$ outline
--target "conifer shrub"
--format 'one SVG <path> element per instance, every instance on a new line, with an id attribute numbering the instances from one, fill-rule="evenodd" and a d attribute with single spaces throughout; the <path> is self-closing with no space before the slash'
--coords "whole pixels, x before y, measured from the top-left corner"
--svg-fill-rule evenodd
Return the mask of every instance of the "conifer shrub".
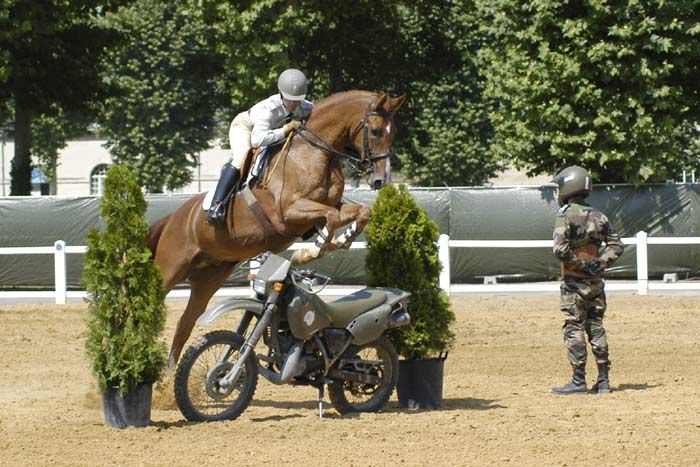
<path id="1" fill-rule="evenodd" d="M 368 286 L 382 286 L 398 288 L 413 293 L 409 310 L 413 325 L 390 330 L 388 334 L 399 354 L 408 359 L 429 358 L 449 349 L 453 343 L 454 337 L 451 327 L 455 319 L 448 297 L 439 287 L 439 275 L 442 267 L 438 255 L 439 230 L 436 224 L 418 204 L 405 186 L 386 185 L 380 192 L 372 208 L 372 219 L 365 231 L 368 245 L 368 253 L 365 264 Z"/>
<path id="2" fill-rule="evenodd" d="M 105 188 L 100 207 L 101 216 L 105 223 L 104 233 L 93 227 L 88 235 L 83 280 L 87 293 L 88 311 L 86 319 L 88 330 L 86 350 L 94 374 L 103 393 L 109 388 L 117 388 L 122 395 L 145 383 L 153 383 L 160 377 L 165 365 L 165 345 L 159 339 L 164 327 L 166 311 L 160 271 L 151 260 L 151 253 L 147 245 L 148 224 L 145 218 L 146 202 L 133 174 L 124 166 L 115 165 L 109 170 L 105 180 Z"/>

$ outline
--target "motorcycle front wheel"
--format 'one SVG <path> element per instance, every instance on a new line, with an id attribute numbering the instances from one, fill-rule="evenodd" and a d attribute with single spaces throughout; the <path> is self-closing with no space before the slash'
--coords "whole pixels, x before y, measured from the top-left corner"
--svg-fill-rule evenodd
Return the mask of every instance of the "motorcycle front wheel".
<path id="1" fill-rule="evenodd" d="M 376 383 L 367 383 L 347 380 L 343 381 L 335 381 L 329 385 L 329 397 L 334 408 L 341 414 L 361 412 L 378 412 L 387 404 L 398 381 L 398 355 L 392 343 L 383 337 L 372 342 L 358 346 L 350 346 L 339 360 L 338 370 L 372 376 Z"/>
<path id="2" fill-rule="evenodd" d="M 175 400 L 180 410 L 187 420 L 199 421 L 234 420 L 248 407 L 256 388 L 258 374 L 256 362 L 253 355 L 244 362 L 241 374 L 235 385 L 226 389 L 220 385 L 222 379 L 234 365 L 244 342 L 243 338 L 234 332 L 226 331 L 214 331 L 203 336 L 186 351 L 178 367 L 175 377 Z"/>

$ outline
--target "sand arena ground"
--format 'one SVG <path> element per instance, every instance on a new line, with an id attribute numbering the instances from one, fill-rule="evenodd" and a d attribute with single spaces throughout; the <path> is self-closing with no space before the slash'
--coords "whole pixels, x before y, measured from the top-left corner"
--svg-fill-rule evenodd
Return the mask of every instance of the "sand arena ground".
<path id="1" fill-rule="evenodd" d="M 0 465 L 329 465 L 506 465 L 529 466 L 558 465 L 700 465 L 700 297 L 610 295 L 607 322 L 613 367 L 611 374 L 614 391 L 611 395 L 556 396 L 548 393 L 549 387 L 563 383 L 570 376 L 561 339 L 557 295 L 521 297 L 459 297 L 452 300 L 457 316 L 457 343 L 446 362 L 443 411 L 407 411 L 399 408 L 394 395 L 384 413 L 339 417 L 330 406 L 323 421 L 316 414 L 316 392 L 310 388 L 273 386 L 261 378 L 253 403 L 237 421 L 203 424 L 187 423 L 174 405 L 171 386 L 167 380 L 156 388 L 151 427 L 141 429 L 114 430 L 104 426 L 100 400 L 84 355 L 84 305 L 0 305 Z M 169 304 L 168 342 L 184 302 Z M 595 377 L 595 366 L 589 361 L 589 379 Z"/>

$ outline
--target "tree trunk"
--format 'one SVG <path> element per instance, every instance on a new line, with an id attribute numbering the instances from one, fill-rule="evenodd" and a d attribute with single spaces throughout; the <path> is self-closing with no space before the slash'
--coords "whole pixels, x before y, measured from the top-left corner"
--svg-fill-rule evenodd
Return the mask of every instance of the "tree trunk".
<path id="1" fill-rule="evenodd" d="M 11 178 L 10 193 L 11 196 L 17 196 L 30 195 L 32 187 L 31 180 L 31 114 L 28 108 L 22 105 L 22 100 L 16 95 L 15 120 L 15 153 L 12 163 L 10 174 Z"/>

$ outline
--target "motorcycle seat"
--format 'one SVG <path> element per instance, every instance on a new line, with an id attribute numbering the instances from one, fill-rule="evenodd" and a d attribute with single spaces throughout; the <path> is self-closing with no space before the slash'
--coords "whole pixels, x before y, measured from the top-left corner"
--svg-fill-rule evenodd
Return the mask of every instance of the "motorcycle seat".
<path id="1" fill-rule="evenodd" d="M 332 302 L 323 302 L 322 307 L 333 323 L 336 327 L 345 327 L 356 317 L 386 302 L 387 298 L 387 294 L 380 289 L 366 288 L 343 297 Z"/>

